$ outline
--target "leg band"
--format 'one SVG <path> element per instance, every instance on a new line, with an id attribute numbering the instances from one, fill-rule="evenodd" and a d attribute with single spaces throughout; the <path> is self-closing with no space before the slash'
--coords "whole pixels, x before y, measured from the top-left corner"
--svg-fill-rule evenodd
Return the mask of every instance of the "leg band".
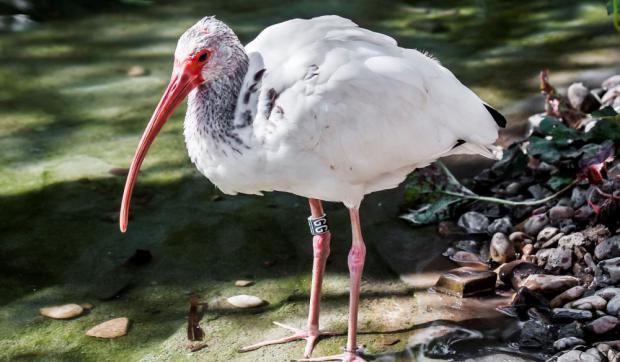
<path id="1" fill-rule="evenodd" d="M 319 235 L 328 232 L 329 230 L 327 222 L 326 216 L 324 213 L 323 215 L 317 218 L 313 218 L 312 216 L 308 217 L 308 221 L 310 230 L 311 235 Z"/>

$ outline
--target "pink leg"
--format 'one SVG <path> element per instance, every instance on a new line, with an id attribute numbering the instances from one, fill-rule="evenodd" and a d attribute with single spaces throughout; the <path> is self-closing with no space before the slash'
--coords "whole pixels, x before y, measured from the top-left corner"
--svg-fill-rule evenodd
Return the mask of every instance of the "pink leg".
<path id="1" fill-rule="evenodd" d="M 330 245 L 331 233 L 328 231 L 321 234 L 314 235 L 313 240 L 313 265 L 309 312 L 307 326 L 307 330 L 297 328 L 274 322 L 277 325 L 293 332 L 292 336 L 284 337 L 279 339 L 266 341 L 242 348 L 239 352 L 245 352 L 257 349 L 263 346 L 291 342 L 302 339 L 306 339 L 306 344 L 304 352 L 304 357 L 310 357 L 318 339 L 323 336 L 333 336 L 337 333 L 324 332 L 319 330 L 320 299 L 324 272 L 327 259 L 330 252 Z M 325 215 L 320 200 L 314 199 L 309 199 L 312 218 L 319 218 Z"/>
<path id="2" fill-rule="evenodd" d="M 358 208 L 351 208 L 350 213 L 352 232 L 352 246 L 348 256 L 348 263 L 350 274 L 350 294 L 349 311 L 348 336 L 346 348 L 344 354 L 322 357 L 300 359 L 296 361 L 332 361 L 355 362 L 363 362 L 364 360 L 356 354 L 357 346 L 357 333 L 358 315 L 361 280 L 364 265 L 366 250 L 362 235 Z"/>

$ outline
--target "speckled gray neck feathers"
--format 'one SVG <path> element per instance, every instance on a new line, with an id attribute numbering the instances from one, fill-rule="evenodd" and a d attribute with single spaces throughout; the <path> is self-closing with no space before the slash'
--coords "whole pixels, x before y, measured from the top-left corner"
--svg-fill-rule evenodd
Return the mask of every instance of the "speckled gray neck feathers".
<path id="1" fill-rule="evenodd" d="M 213 18 L 205 18 L 189 31 L 197 32 L 196 28 L 201 22 L 209 37 L 205 39 L 204 30 L 196 37 L 201 44 L 197 45 L 213 49 L 212 58 L 202 74 L 206 81 L 188 96 L 188 109 L 185 122 L 186 132 L 196 132 L 198 137 L 208 137 L 213 145 L 222 152 L 226 154 L 226 144 L 233 152 L 242 153 L 247 147 L 239 136 L 234 124 L 235 109 L 242 84 L 248 69 L 248 57 L 242 45 L 229 27 Z"/>

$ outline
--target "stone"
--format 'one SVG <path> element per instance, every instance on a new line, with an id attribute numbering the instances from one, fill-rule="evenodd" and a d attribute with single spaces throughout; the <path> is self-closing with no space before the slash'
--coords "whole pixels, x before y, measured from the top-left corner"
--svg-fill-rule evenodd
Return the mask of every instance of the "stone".
<path id="1" fill-rule="evenodd" d="M 498 279 L 507 285 L 511 285 L 511 280 L 513 268 L 524 262 L 521 260 L 515 260 L 510 262 L 502 264 L 501 266 L 496 269 L 496 272 L 498 276 Z"/>
<path id="2" fill-rule="evenodd" d="M 595 274 L 595 278 L 598 285 L 605 286 L 616 284 L 620 281 L 620 257 L 616 257 L 616 258 L 604 260 L 597 264 L 597 269 Z"/>
<path id="3" fill-rule="evenodd" d="M 534 246 L 531 244 L 525 244 L 522 248 L 521 252 L 523 253 L 521 254 L 525 256 L 532 255 L 534 251 Z"/>
<path id="4" fill-rule="evenodd" d="M 523 230 L 526 234 L 531 235 L 537 235 L 543 228 L 549 224 L 549 217 L 545 214 L 540 214 L 538 215 L 534 215 L 528 218 L 525 222 L 523 226 Z"/>
<path id="5" fill-rule="evenodd" d="M 545 272 L 542 268 L 535 264 L 527 262 L 523 262 L 514 266 L 510 272 L 510 284 L 515 290 L 518 289 L 526 278 L 533 274 L 541 274 Z"/>
<path id="6" fill-rule="evenodd" d="M 550 305 L 553 308 L 557 308 L 562 306 L 581 297 L 585 293 L 586 289 L 582 286 L 577 285 L 561 293 L 551 300 Z"/>
<path id="7" fill-rule="evenodd" d="M 567 270 L 572 267 L 572 252 L 569 248 L 559 247 L 551 250 L 554 250 L 549 254 L 545 268 L 545 270 L 553 271 L 555 272 Z"/>
<path id="8" fill-rule="evenodd" d="M 548 326 L 538 321 L 528 320 L 524 324 L 521 330 L 521 334 L 519 340 L 519 346 L 526 348 L 543 348 L 550 345 L 553 337 L 551 332 Z"/>
<path id="9" fill-rule="evenodd" d="M 505 263 L 511 261 L 515 259 L 515 251 L 513 243 L 510 242 L 506 235 L 500 232 L 498 232 L 493 235 L 491 242 L 490 249 L 490 256 L 492 260 L 501 263 Z"/>
<path id="10" fill-rule="evenodd" d="M 609 301 L 620 295 L 620 287 L 608 287 L 599 290 L 595 292 L 595 296 L 596 295 L 603 297 L 605 300 Z"/>
<path id="11" fill-rule="evenodd" d="M 121 317 L 110 320 L 97 325 L 87 331 L 85 335 L 100 338 L 114 338 L 126 335 L 128 330 L 129 323 L 129 319 L 125 317 Z"/>
<path id="12" fill-rule="evenodd" d="M 551 317 L 555 320 L 588 320 L 592 319 L 593 315 L 592 311 L 574 309 L 566 308 L 553 308 Z"/>
<path id="13" fill-rule="evenodd" d="M 566 307 L 569 308 L 585 310 L 605 310 L 607 303 L 605 299 L 601 297 L 596 295 L 586 297 L 582 298 L 569 303 Z"/>
<path id="14" fill-rule="evenodd" d="M 597 245 L 594 251 L 595 257 L 599 260 L 609 259 L 617 257 L 620 257 L 620 234 L 615 236 L 607 239 L 601 243 Z"/>
<path id="15" fill-rule="evenodd" d="M 440 235 L 444 237 L 455 237 L 460 236 L 465 234 L 460 227 L 453 222 L 451 221 L 441 221 L 438 225 L 438 230 L 437 230 L 439 234 Z"/>
<path id="16" fill-rule="evenodd" d="M 136 77 L 143 76 L 148 74 L 147 70 L 143 67 L 142 66 L 134 65 L 135 66 L 131 66 L 127 71 L 127 75 L 131 77 Z"/>
<path id="17" fill-rule="evenodd" d="M 236 281 L 235 282 L 235 286 L 238 287 L 247 287 L 251 286 L 255 284 L 254 281 L 248 280 L 238 280 Z"/>
<path id="18" fill-rule="evenodd" d="M 524 286 L 534 291 L 539 291 L 545 294 L 556 295 L 579 284 L 579 279 L 572 276 L 560 275 L 531 274 L 519 285 Z"/>
<path id="19" fill-rule="evenodd" d="M 479 251 L 480 246 L 478 241 L 472 240 L 458 240 L 455 245 L 456 248 L 459 249 L 470 252 L 475 253 Z"/>
<path id="20" fill-rule="evenodd" d="M 578 321 L 572 321 L 571 323 L 565 324 L 561 326 L 558 330 L 558 338 L 576 337 L 577 338 L 584 339 L 584 332 L 582 327 L 582 323 Z"/>
<path id="21" fill-rule="evenodd" d="M 464 229 L 469 233 L 485 233 L 489 225 L 489 221 L 488 217 L 478 212 L 474 211 L 470 211 L 465 213 L 460 217 L 458 221 L 458 225 Z"/>
<path id="22" fill-rule="evenodd" d="M 602 360 L 600 356 L 597 359 L 595 356 L 586 353 L 579 350 L 570 350 L 557 357 L 556 362 L 601 362 Z"/>
<path id="23" fill-rule="evenodd" d="M 255 296 L 247 295 L 237 295 L 227 298 L 226 300 L 228 303 L 238 308 L 253 308 L 261 306 L 265 304 L 266 302 L 260 298 Z"/>
<path id="24" fill-rule="evenodd" d="M 607 314 L 618 317 L 620 317 L 620 296 L 615 296 L 617 297 L 612 298 L 607 304 L 606 310 Z"/>
<path id="25" fill-rule="evenodd" d="M 496 219 L 487 227 L 487 233 L 491 234 L 489 235 L 493 235 L 496 233 L 502 233 L 506 235 L 507 235 L 512 231 L 513 227 L 509 217 L 504 217 Z"/>
<path id="26" fill-rule="evenodd" d="M 551 226 L 545 226 L 537 235 L 536 241 L 537 240 L 539 242 L 544 243 L 554 237 L 559 231 L 559 229 L 555 227 Z"/>
<path id="27" fill-rule="evenodd" d="M 543 249 L 555 247 L 559 240 L 561 238 L 565 235 L 564 234 L 563 232 L 559 232 L 541 245 L 540 244 L 540 249 Z"/>
<path id="28" fill-rule="evenodd" d="M 611 234 L 609 230 L 606 226 L 599 224 L 592 226 L 585 229 L 581 232 L 590 243 L 591 244 L 597 245 L 609 238 Z"/>
<path id="29" fill-rule="evenodd" d="M 575 209 L 574 217 L 576 220 L 583 221 L 589 221 L 594 215 L 594 213 L 590 206 L 586 204 L 580 207 L 576 210 Z"/>
<path id="30" fill-rule="evenodd" d="M 539 184 L 530 185 L 527 189 L 533 197 L 533 198 L 537 199 L 541 199 L 550 195 L 551 193 L 544 187 Z M 552 166 L 541 161 L 537 169 L 540 169 L 544 174 L 548 170 L 548 166 Z"/>
<path id="31" fill-rule="evenodd" d="M 613 75 L 605 80 L 602 84 L 602 88 L 605 90 L 608 90 L 620 85 L 620 75 Z"/>
<path id="32" fill-rule="evenodd" d="M 575 246 L 585 246 L 587 243 L 585 236 L 581 233 L 580 232 L 576 232 L 562 237 L 559 239 L 558 244 L 561 247 L 565 247 L 571 249 Z"/>
<path id="33" fill-rule="evenodd" d="M 434 289 L 440 292 L 461 297 L 467 297 L 473 295 L 491 292 L 494 291 L 497 278 L 496 273 L 491 271 L 481 271 L 465 267 L 461 267 L 449 271 L 442 274 L 435 285 Z"/>
<path id="34" fill-rule="evenodd" d="M 519 317 L 523 318 L 528 314 L 531 309 L 539 308 L 543 310 L 549 310 L 549 301 L 541 293 L 531 291 L 527 288 L 523 287 L 518 289 L 513 298 L 510 305 Z"/>
<path id="35" fill-rule="evenodd" d="M 68 319 L 76 317 L 82 314 L 85 308 L 77 304 L 71 303 L 72 304 L 67 304 L 55 306 L 45 307 L 39 309 L 39 313 L 43 316 L 54 319 Z"/>
<path id="36" fill-rule="evenodd" d="M 517 182 L 516 181 L 509 183 L 505 188 L 505 190 L 506 194 L 511 195 L 517 195 L 523 186 L 520 182 Z"/>
<path id="37" fill-rule="evenodd" d="M 464 251 L 457 251 L 449 256 L 450 259 L 461 266 L 465 266 L 481 270 L 488 270 L 489 268 L 487 263 L 483 260 L 476 254 L 470 252 Z"/>
<path id="38" fill-rule="evenodd" d="M 607 315 L 598 318 L 586 324 L 585 328 L 593 333 L 598 334 L 604 334 L 608 332 L 612 331 L 620 325 L 620 320 L 616 317 Z"/>
<path id="39" fill-rule="evenodd" d="M 572 107 L 585 113 L 589 113 L 596 110 L 600 108 L 600 103 L 598 99 L 590 92 L 590 90 L 581 83 L 572 83 L 569 87 L 567 91 L 567 97 Z"/>
<path id="40" fill-rule="evenodd" d="M 555 249 L 540 249 L 535 254 L 538 260 L 538 265 L 542 266 L 546 263 L 548 258 L 553 251 Z"/>
<path id="41" fill-rule="evenodd" d="M 575 337 L 567 337 L 559 339 L 553 343 L 553 346 L 556 351 L 560 351 L 568 349 L 575 346 L 581 345 L 585 345 L 585 341 L 583 339 Z"/>
<path id="42" fill-rule="evenodd" d="M 527 244 L 531 243 L 531 239 L 530 236 L 521 231 L 515 231 L 509 235 L 509 240 L 515 244 Z"/>
<path id="43" fill-rule="evenodd" d="M 574 210 L 572 207 L 566 206 L 553 206 L 548 212 L 550 221 L 553 223 L 557 223 L 561 220 L 571 218 L 574 216 Z"/>
<path id="44" fill-rule="evenodd" d="M 586 202 L 587 194 L 587 190 L 585 190 L 579 187 L 574 187 L 571 193 L 571 203 L 573 208 L 578 208 L 585 204 Z"/>
<path id="45" fill-rule="evenodd" d="M 569 234 L 574 232 L 577 230 L 577 226 L 575 224 L 572 219 L 561 219 L 557 224 L 563 234 Z"/>

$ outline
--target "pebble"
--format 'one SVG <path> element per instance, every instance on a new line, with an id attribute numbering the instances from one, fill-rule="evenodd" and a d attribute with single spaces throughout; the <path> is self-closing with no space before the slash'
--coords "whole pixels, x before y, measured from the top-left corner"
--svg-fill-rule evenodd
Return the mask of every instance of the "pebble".
<path id="1" fill-rule="evenodd" d="M 76 317 L 82 314 L 85 308 L 77 304 L 72 303 L 69 304 L 40 308 L 39 313 L 43 316 L 50 318 L 57 319 L 68 319 Z"/>
<path id="2" fill-rule="evenodd" d="M 545 188 L 539 184 L 530 185 L 527 189 L 533 197 L 533 198 L 537 199 L 541 199 L 551 194 L 550 193 L 546 188 Z M 538 168 L 543 170 L 544 172 L 549 165 L 543 162 L 542 161 Z"/>
<path id="3" fill-rule="evenodd" d="M 600 103 L 598 99 L 592 94 L 588 88 L 583 85 L 583 83 L 572 83 L 567 90 L 567 97 L 572 107 L 585 113 L 589 113 L 600 108 Z"/>
<path id="4" fill-rule="evenodd" d="M 449 256 L 450 260 L 462 266 L 466 266 L 482 270 L 488 270 L 488 264 L 483 260 L 476 254 L 470 252 L 464 251 L 457 251 Z"/>
<path id="5" fill-rule="evenodd" d="M 569 303 L 564 307 L 569 308 L 585 310 L 604 310 L 608 302 L 602 297 L 596 295 L 592 295 L 584 298 L 579 299 Z"/>
<path id="6" fill-rule="evenodd" d="M 496 273 L 491 271 L 482 271 L 466 267 L 462 267 L 460 268 L 456 268 L 442 274 L 435 285 L 435 290 L 451 295 L 455 295 L 461 297 L 467 297 L 472 295 L 486 293 L 494 290 L 497 278 Z"/>
<path id="7" fill-rule="evenodd" d="M 490 256 L 492 260 L 501 263 L 505 263 L 514 260 L 516 256 L 514 246 L 512 242 L 510 242 L 506 235 L 500 232 L 498 232 L 493 235 L 491 242 L 490 249 Z"/>
<path id="8" fill-rule="evenodd" d="M 551 250 L 554 250 L 549 254 L 545 268 L 545 270 L 554 271 L 562 271 L 570 269 L 572 266 L 572 252 L 569 248 L 559 247 Z"/>
<path id="9" fill-rule="evenodd" d="M 541 266 L 544 266 L 548 258 L 553 251 L 555 249 L 540 249 L 535 254 L 538 260 L 538 264 Z"/>
<path id="10" fill-rule="evenodd" d="M 525 244 L 522 248 L 522 254 L 525 256 L 532 255 L 532 254 L 534 251 L 534 246 L 531 244 Z"/>
<path id="11" fill-rule="evenodd" d="M 605 286 L 618 283 L 620 280 L 620 257 L 616 257 L 616 258 L 604 260 L 597 264 L 597 269 L 595 275 L 596 281 L 598 285 Z"/>
<path id="12" fill-rule="evenodd" d="M 586 324 L 585 328 L 592 332 L 596 334 L 604 334 L 613 330 L 619 326 L 620 322 L 617 317 L 606 315 L 608 316 L 603 316 L 596 319 Z"/>
<path id="13" fill-rule="evenodd" d="M 563 236 L 559 239 L 558 244 L 559 246 L 569 248 L 571 249 L 576 246 L 584 246 L 588 243 L 584 235 L 580 232 L 576 232 L 571 234 Z"/>
<path id="14" fill-rule="evenodd" d="M 129 319 L 125 317 L 121 317 L 110 320 L 97 325 L 87 331 L 85 335 L 89 336 L 101 338 L 114 338 L 126 335 L 128 329 L 129 323 Z"/>
<path id="15" fill-rule="evenodd" d="M 543 243 L 540 247 L 541 249 L 554 247 L 558 242 L 564 235 L 564 233 L 563 232 L 559 232 L 550 239 Z"/>
<path id="16" fill-rule="evenodd" d="M 586 353 L 579 350 L 571 350 L 564 353 L 557 358 L 556 362 L 601 362 L 602 360 L 600 356 L 596 357 L 591 354 Z"/>
<path id="17" fill-rule="evenodd" d="M 235 286 L 238 287 L 247 287 L 251 286 L 255 284 L 254 281 L 248 280 L 238 280 L 236 281 L 235 282 Z"/>
<path id="18" fill-rule="evenodd" d="M 582 231 L 583 235 L 585 236 L 587 240 L 596 245 L 604 241 L 609 238 L 611 234 L 608 228 L 603 225 L 600 224 L 590 227 L 589 227 Z"/>
<path id="19" fill-rule="evenodd" d="M 575 187 L 572 191 L 571 196 L 571 201 L 573 208 L 578 208 L 580 207 L 586 203 L 587 191 L 579 187 Z"/>
<path id="20" fill-rule="evenodd" d="M 551 226 L 547 226 L 542 229 L 537 235 L 537 236 L 536 240 L 539 242 L 544 243 L 546 242 L 555 236 L 559 231 L 559 229 L 555 227 Z"/>
<path id="21" fill-rule="evenodd" d="M 599 290 L 595 292 L 595 296 L 596 295 L 603 297 L 604 299 L 609 301 L 614 298 L 618 296 L 620 296 L 620 287 L 608 287 Z"/>
<path id="22" fill-rule="evenodd" d="M 538 265 L 531 263 L 527 262 L 523 262 L 514 266 L 511 271 L 510 278 L 510 283 L 514 289 L 518 289 L 523 282 L 528 277 L 533 274 L 542 274 L 544 271 Z"/>
<path id="23" fill-rule="evenodd" d="M 574 232 L 577 230 L 577 226 L 575 224 L 572 219 L 562 219 L 564 220 L 560 220 L 557 224 L 560 229 L 561 232 L 565 234 L 569 234 Z"/>
<path id="24" fill-rule="evenodd" d="M 489 225 L 489 221 L 488 217 L 478 212 L 474 211 L 470 211 L 463 214 L 459 219 L 457 224 L 464 229 L 469 233 L 485 233 Z"/>
<path id="25" fill-rule="evenodd" d="M 558 330 L 558 338 L 574 337 L 578 338 L 583 339 L 585 334 L 582 327 L 582 323 L 578 321 L 574 321 L 567 324 L 562 325 Z"/>
<path id="26" fill-rule="evenodd" d="M 519 341 L 519 345 L 526 348 L 542 348 L 547 346 L 551 344 L 552 338 L 552 334 L 549 328 L 544 324 L 539 321 L 529 320 L 524 323 L 524 324 L 521 330 L 521 333 Z"/>
<path id="27" fill-rule="evenodd" d="M 599 260 L 609 259 L 617 257 L 620 257 L 620 234 L 615 236 L 607 239 L 601 243 L 597 245 L 594 251 L 595 257 Z"/>
<path id="28" fill-rule="evenodd" d="M 586 204 L 580 207 L 576 210 L 574 214 L 574 218 L 577 220 L 583 221 L 587 221 L 591 219 L 594 215 L 594 213 L 590 206 Z"/>
<path id="29" fill-rule="evenodd" d="M 556 351 L 560 351 L 568 349 L 575 346 L 581 345 L 585 345 L 585 341 L 583 339 L 575 337 L 566 337 L 558 340 L 553 343 L 553 346 Z"/>
<path id="30" fill-rule="evenodd" d="M 491 234 L 489 235 L 493 235 L 496 233 L 502 233 L 508 235 L 512 231 L 513 227 L 509 217 L 503 217 L 501 218 L 495 219 L 487 228 L 487 233 Z"/>
<path id="31" fill-rule="evenodd" d="M 461 228 L 453 222 L 451 221 L 441 221 L 438 225 L 438 234 L 444 237 L 450 237 L 459 236 L 464 234 Z"/>
<path id="32" fill-rule="evenodd" d="M 505 189 L 506 194 L 511 195 L 517 195 L 523 186 L 521 183 L 514 181 L 507 185 Z"/>
<path id="33" fill-rule="evenodd" d="M 592 311 L 574 309 L 566 308 L 553 308 L 551 318 L 557 320 L 588 320 L 592 319 L 593 315 Z"/>
<path id="34" fill-rule="evenodd" d="M 579 279 L 572 276 L 562 275 L 531 274 L 521 284 L 520 286 L 524 286 L 534 291 L 539 291 L 546 294 L 558 294 L 579 284 Z"/>
<path id="35" fill-rule="evenodd" d="M 127 70 L 127 75 L 131 77 L 135 77 L 142 76 L 146 75 L 148 73 L 144 67 L 136 65 L 134 65 Z"/>
<path id="36" fill-rule="evenodd" d="M 566 304 L 583 296 L 586 290 L 583 286 L 575 286 L 561 293 L 551 300 L 550 305 L 553 309 L 554 308 L 560 307 Z"/>
<path id="37" fill-rule="evenodd" d="M 456 242 L 455 247 L 462 250 L 474 253 L 478 252 L 478 251 L 480 247 L 479 242 L 478 242 L 474 240 L 460 240 Z"/>
<path id="38" fill-rule="evenodd" d="M 602 84 L 602 88 L 605 90 L 608 90 L 620 85 L 620 75 L 613 75 L 605 80 Z"/>
<path id="39" fill-rule="evenodd" d="M 548 225 L 549 219 L 546 214 L 541 214 L 537 215 L 534 215 L 526 220 L 523 226 L 523 230 L 526 234 L 531 235 L 537 235 L 544 227 Z"/>
<path id="40" fill-rule="evenodd" d="M 531 239 L 530 236 L 521 231 L 515 231 L 509 235 L 509 240 L 512 242 L 516 244 L 527 244 L 531 243 Z"/>
<path id="41" fill-rule="evenodd" d="M 238 295 L 230 297 L 225 300 L 232 305 L 238 308 L 253 308 L 258 307 L 266 303 L 265 301 L 258 297 L 249 295 Z"/>
<path id="42" fill-rule="evenodd" d="M 574 210 L 572 207 L 566 206 L 554 206 L 548 211 L 550 221 L 553 223 L 557 223 L 561 220 L 571 218 L 574 216 Z"/>
<path id="43" fill-rule="evenodd" d="M 620 296 L 617 296 L 613 298 L 607 303 L 607 307 L 606 310 L 607 314 L 618 317 L 620 317 Z"/>
<path id="44" fill-rule="evenodd" d="M 524 262 L 521 260 L 516 260 L 503 264 L 498 268 L 497 268 L 496 272 L 498 275 L 499 280 L 503 282 L 505 284 L 510 285 L 511 283 L 511 279 L 513 270 L 515 267 Z"/>

